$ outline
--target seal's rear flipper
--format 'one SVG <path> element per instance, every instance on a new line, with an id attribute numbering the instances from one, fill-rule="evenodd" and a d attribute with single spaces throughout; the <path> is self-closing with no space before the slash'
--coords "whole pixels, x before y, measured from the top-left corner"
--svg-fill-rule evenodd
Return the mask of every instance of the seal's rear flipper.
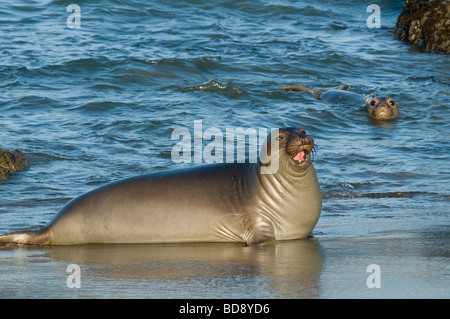
<path id="1" fill-rule="evenodd" d="M 291 85 L 282 87 L 278 88 L 281 90 L 292 91 L 302 91 L 309 92 L 316 96 L 318 98 L 319 98 L 322 91 L 318 91 L 307 88 L 297 85 Z"/>
<path id="2" fill-rule="evenodd" d="M 47 243 L 47 235 L 41 231 L 21 231 L 17 232 L 10 233 L 0 236 L 0 244 L 43 244 Z"/>
<path id="3" fill-rule="evenodd" d="M 290 85 L 288 86 L 281 87 L 278 89 L 282 90 L 291 91 L 306 91 L 312 93 L 314 93 L 314 90 L 310 89 L 297 85 Z"/>

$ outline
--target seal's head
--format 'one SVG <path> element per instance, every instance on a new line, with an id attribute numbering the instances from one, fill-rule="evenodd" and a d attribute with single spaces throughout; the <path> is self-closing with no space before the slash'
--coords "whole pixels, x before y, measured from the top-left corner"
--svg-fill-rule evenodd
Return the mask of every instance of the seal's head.
<path id="1" fill-rule="evenodd" d="M 280 152 L 280 155 L 287 157 L 290 163 L 298 167 L 305 169 L 310 165 L 311 161 L 311 153 L 314 147 L 314 143 L 313 139 L 306 134 L 305 130 L 296 128 L 288 128 L 286 129 L 280 130 L 278 138 L 280 143 L 279 147 L 284 150 Z"/>
<path id="2" fill-rule="evenodd" d="M 314 140 L 306 134 L 305 130 L 298 128 L 281 128 L 276 133 L 272 133 L 265 144 L 266 150 L 262 150 L 262 154 L 266 151 L 271 162 L 274 158 L 278 158 L 279 167 L 288 167 L 298 171 L 302 171 L 309 167 L 311 163 L 311 153 L 314 148 Z M 270 165 L 268 161 L 262 163 L 262 165 Z"/>
<path id="3" fill-rule="evenodd" d="M 397 104 L 393 99 L 386 97 L 377 97 L 370 101 L 367 109 L 369 118 L 376 120 L 391 120 L 396 118 L 399 116 L 399 112 Z"/>

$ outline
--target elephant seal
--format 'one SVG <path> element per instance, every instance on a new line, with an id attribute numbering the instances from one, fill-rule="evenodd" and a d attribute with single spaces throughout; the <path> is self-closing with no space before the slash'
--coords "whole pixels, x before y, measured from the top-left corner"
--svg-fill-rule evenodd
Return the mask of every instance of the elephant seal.
<path id="1" fill-rule="evenodd" d="M 89 192 L 68 202 L 43 230 L 15 232 L 0 236 L 0 243 L 63 245 L 95 243 L 173 243 L 196 242 L 240 242 L 249 245 L 266 244 L 274 241 L 303 238 L 309 235 L 319 218 L 322 204 L 320 188 L 311 158 L 315 142 L 302 129 L 285 128 L 269 135 L 261 150 L 261 154 L 267 154 L 268 161 L 261 161 L 261 156 L 255 163 L 220 163 L 164 172 L 158 172 L 134 177 L 111 183 Z M 262 173 L 262 168 L 268 166 L 271 161 L 277 161 L 278 169 L 271 173 Z"/>
<path id="2" fill-rule="evenodd" d="M 314 94 L 317 98 L 328 102 L 341 104 L 354 105 L 364 105 L 366 109 L 368 117 L 373 120 L 391 120 L 396 118 L 399 116 L 399 112 L 397 104 L 394 100 L 388 97 L 377 97 L 373 99 L 368 103 L 366 101 L 361 95 L 346 90 L 349 86 L 341 86 L 334 90 L 322 91 L 318 91 L 310 89 L 297 85 L 290 85 L 279 88 L 282 90 L 293 91 L 306 91 Z"/>

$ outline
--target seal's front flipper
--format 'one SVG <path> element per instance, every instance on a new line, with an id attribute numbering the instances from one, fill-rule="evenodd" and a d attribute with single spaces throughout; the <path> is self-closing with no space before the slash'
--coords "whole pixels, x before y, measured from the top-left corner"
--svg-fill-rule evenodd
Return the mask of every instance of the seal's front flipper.
<path id="1" fill-rule="evenodd" d="M 271 245 L 275 243 L 277 241 L 273 238 L 267 238 L 265 239 L 261 239 L 257 241 L 247 242 L 247 246 L 262 246 Z"/>
<path id="2" fill-rule="evenodd" d="M 273 226 L 269 222 L 265 221 L 260 221 L 250 227 L 246 241 L 247 246 L 253 246 L 268 245 L 272 244 L 276 242 Z"/>

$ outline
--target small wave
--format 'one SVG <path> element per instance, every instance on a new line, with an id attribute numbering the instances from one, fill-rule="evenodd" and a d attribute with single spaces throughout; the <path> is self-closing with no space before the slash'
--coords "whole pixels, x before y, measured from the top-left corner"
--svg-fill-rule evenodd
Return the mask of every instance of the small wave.
<path id="1" fill-rule="evenodd" d="M 231 85 L 223 84 L 214 80 L 212 80 L 204 84 L 183 88 L 182 91 L 183 92 L 201 91 L 217 93 L 221 95 L 225 96 L 229 98 L 236 99 L 240 98 L 241 95 L 245 94 L 244 90 L 236 86 Z"/>
<path id="2" fill-rule="evenodd" d="M 98 84 L 91 85 L 90 88 L 94 90 L 112 90 L 121 91 L 122 89 L 121 87 L 109 84 L 98 83 Z"/>
<path id="3" fill-rule="evenodd" d="M 371 190 L 379 189 L 382 185 L 382 183 L 367 182 L 369 183 L 344 183 L 325 185 L 322 188 L 322 194 L 324 198 L 344 198 L 342 199 L 362 198 L 414 198 L 422 196 L 428 197 L 439 198 L 447 196 L 447 195 L 434 192 L 428 192 L 415 190 L 407 191 L 400 190 L 398 191 L 372 192 Z"/>
<path id="4" fill-rule="evenodd" d="M 436 193 L 415 191 L 411 191 L 401 192 L 403 191 L 395 192 L 383 192 L 363 193 L 359 193 L 355 191 L 343 190 L 339 191 L 335 190 L 337 191 L 324 192 L 323 197 L 326 198 L 350 198 L 348 199 L 357 198 L 376 198 L 374 199 L 381 198 L 414 198 L 420 196 L 435 196 L 440 195 Z"/>
<path id="5" fill-rule="evenodd" d="M 121 102 L 103 101 L 92 101 L 94 102 L 89 102 L 84 104 L 71 107 L 69 110 L 83 110 L 93 112 L 106 112 L 111 110 L 117 107 L 124 106 L 126 106 L 126 103 Z"/>
<path id="6" fill-rule="evenodd" d="M 203 57 L 195 58 L 191 59 L 169 58 L 165 58 L 157 60 L 145 60 L 144 62 L 148 64 L 162 66 L 166 65 L 171 66 L 177 66 L 182 67 L 190 65 L 200 67 L 214 67 L 221 61 L 221 57 L 212 57 L 207 56 Z"/>
<path id="7" fill-rule="evenodd" d="M 21 80 L 24 79 L 28 80 L 33 79 L 37 79 L 40 84 L 48 79 L 53 79 L 57 78 L 59 79 L 69 77 L 73 77 L 80 78 L 82 73 L 89 74 L 89 75 L 100 70 L 104 70 L 109 71 L 114 66 L 123 61 L 116 61 L 101 57 L 95 58 L 85 58 L 62 61 L 56 63 L 52 62 L 31 67 L 30 66 L 10 67 L 4 71 L 10 71 Z"/>
<path id="8" fill-rule="evenodd" d="M 49 69 L 51 71 L 58 71 L 73 72 L 77 71 L 84 70 L 92 72 L 92 70 L 97 70 L 101 68 L 107 67 L 111 61 L 107 58 L 103 57 L 98 57 L 96 58 L 84 58 L 68 60 L 63 62 L 59 64 L 49 65 L 43 68 Z"/>
<path id="9" fill-rule="evenodd" d="M 57 105 L 58 102 L 46 96 L 34 95 L 26 95 L 13 102 L 9 105 L 8 109 L 10 110 L 17 109 L 22 109 L 29 110 L 32 108 L 43 110 L 41 109 L 46 108 L 52 106 Z"/>
<path id="10" fill-rule="evenodd" d="M 344 30 L 348 29 L 348 26 L 344 23 L 340 21 L 333 21 L 330 25 L 330 27 L 334 30 Z"/>

